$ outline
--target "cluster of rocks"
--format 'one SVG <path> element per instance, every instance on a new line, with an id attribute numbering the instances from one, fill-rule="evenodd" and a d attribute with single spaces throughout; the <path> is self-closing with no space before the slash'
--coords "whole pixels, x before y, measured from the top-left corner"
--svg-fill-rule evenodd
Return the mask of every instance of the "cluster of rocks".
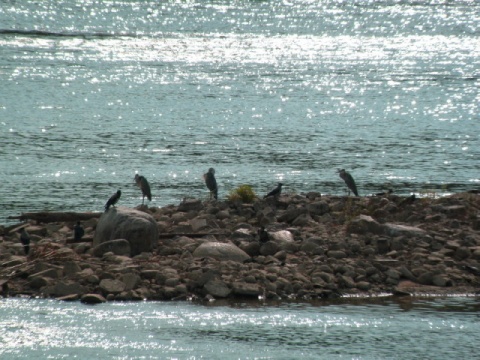
<path id="1" fill-rule="evenodd" d="M 338 197 L 309 193 L 258 200 L 252 204 L 186 199 L 177 206 L 172 205 L 161 208 L 142 206 L 135 209 L 117 207 L 82 221 L 86 234 L 80 242 L 71 241 L 72 230 L 76 221 L 45 223 L 33 222 L 0 227 L 0 284 L 4 296 L 29 296 L 81 300 L 88 303 L 119 300 L 209 299 L 247 297 L 261 299 L 296 299 L 307 300 L 348 295 L 409 294 L 418 293 L 440 294 L 453 293 L 476 294 L 480 278 L 480 195 L 462 192 L 448 197 L 415 199 L 389 195 L 381 197 Z M 25 256 L 18 232 L 19 227 L 25 227 L 32 240 L 30 254 Z"/>

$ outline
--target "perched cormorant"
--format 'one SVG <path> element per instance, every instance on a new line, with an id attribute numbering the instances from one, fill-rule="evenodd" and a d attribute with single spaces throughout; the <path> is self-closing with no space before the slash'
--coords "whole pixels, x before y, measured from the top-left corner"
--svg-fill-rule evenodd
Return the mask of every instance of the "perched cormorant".
<path id="1" fill-rule="evenodd" d="M 271 197 L 269 196 L 275 197 L 280 196 L 282 189 L 283 183 L 281 183 L 279 182 L 276 188 L 271 191 L 266 195 L 265 194 L 264 198 Z"/>
<path id="2" fill-rule="evenodd" d="M 215 172 L 214 168 L 209 168 L 208 172 L 203 175 L 207 188 L 210 190 L 210 199 L 212 196 L 216 199 L 218 199 L 218 190 L 217 183 L 215 177 Z"/>
<path id="3" fill-rule="evenodd" d="M 77 223 L 74 227 L 74 240 L 76 241 L 80 241 L 82 237 L 83 237 L 85 232 L 84 229 L 81 224 L 80 221 L 77 221 Z"/>
<path id="4" fill-rule="evenodd" d="M 266 231 L 264 226 L 262 226 L 258 229 L 257 233 L 259 238 L 259 242 L 261 243 L 265 243 L 265 242 L 269 241 L 269 235 L 267 231 Z"/>
<path id="5" fill-rule="evenodd" d="M 105 211 L 108 211 L 110 207 L 110 206 L 114 206 L 117 203 L 121 196 L 121 191 L 119 190 L 118 189 L 116 193 L 115 193 L 110 197 L 105 205 Z"/>
<path id="6" fill-rule="evenodd" d="M 25 255 L 27 255 L 29 254 L 30 244 L 30 237 L 28 233 L 25 228 L 22 228 L 20 231 L 20 240 L 24 248 Z"/>
<path id="7" fill-rule="evenodd" d="M 151 191 L 150 186 L 146 178 L 143 176 L 136 174 L 134 179 L 138 187 L 141 189 L 142 193 L 142 206 L 144 203 L 144 199 L 146 196 L 150 202 L 152 199 Z"/>
<path id="8" fill-rule="evenodd" d="M 346 172 L 345 169 L 340 169 L 342 170 L 338 170 L 340 178 L 341 177 L 342 178 L 349 189 L 350 190 L 356 195 L 354 196 L 359 196 L 358 193 L 356 185 L 354 180 L 350 173 Z"/>

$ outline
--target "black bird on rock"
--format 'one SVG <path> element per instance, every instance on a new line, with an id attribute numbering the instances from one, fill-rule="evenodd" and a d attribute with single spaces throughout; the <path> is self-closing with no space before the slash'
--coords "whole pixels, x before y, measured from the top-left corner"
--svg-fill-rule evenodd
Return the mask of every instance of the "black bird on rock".
<path id="1" fill-rule="evenodd" d="M 203 175 L 207 188 L 210 190 L 210 199 L 212 196 L 216 199 L 218 199 L 218 189 L 216 180 L 215 176 L 215 172 L 214 168 L 209 168 L 208 172 Z"/>
<path id="2" fill-rule="evenodd" d="M 108 211 L 110 207 L 110 206 L 114 206 L 117 203 L 121 196 L 121 191 L 119 190 L 118 189 L 116 193 L 115 193 L 110 197 L 105 205 L 105 211 Z"/>
<path id="3" fill-rule="evenodd" d="M 349 189 L 349 193 L 350 193 L 350 189 L 355 195 L 355 196 L 359 196 L 358 193 L 356 185 L 354 180 L 350 173 L 346 172 L 345 169 L 340 169 L 339 171 L 338 169 L 339 176 L 342 178 Z"/>
<path id="4" fill-rule="evenodd" d="M 142 193 L 142 206 L 144 203 L 145 196 L 151 202 L 152 198 L 150 186 L 146 178 L 143 176 L 136 174 L 134 179 L 138 187 L 141 189 Z"/>
<path id="5" fill-rule="evenodd" d="M 275 197 L 280 196 L 282 189 L 283 183 L 281 183 L 279 182 L 276 188 L 271 191 L 266 195 L 265 194 L 264 198 L 271 197 Z"/>
<path id="6" fill-rule="evenodd" d="M 257 231 L 258 236 L 259 240 L 260 243 L 264 243 L 269 241 L 269 235 L 267 231 L 266 231 L 264 226 L 261 226 Z"/>

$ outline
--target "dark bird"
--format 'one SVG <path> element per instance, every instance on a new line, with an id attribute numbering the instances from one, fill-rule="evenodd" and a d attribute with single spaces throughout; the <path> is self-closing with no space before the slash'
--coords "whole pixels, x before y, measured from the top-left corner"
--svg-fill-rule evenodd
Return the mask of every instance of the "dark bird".
<path id="1" fill-rule="evenodd" d="M 338 170 L 339 174 L 339 175 L 344 181 L 347 186 L 355 195 L 355 196 L 359 196 L 358 193 L 356 185 L 354 180 L 350 173 L 346 172 L 345 169 L 340 169 L 342 170 Z M 350 191 L 349 190 L 349 195 L 350 193 Z"/>
<path id="2" fill-rule="evenodd" d="M 115 193 L 110 197 L 105 205 L 105 211 L 108 211 L 110 207 L 110 206 L 114 206 L 117 203 L 121 196 L 121 191 L 119 190 L 118 189 L 116 193 Z"/>
<path id="3" fill-rule="evenodd" d="M 210 190 L 210 199 L 212 196 L 216 199 L 218 199 L 218 189 L 216 180 L 215 176 L 215 172 L 214 168 L 209 168 L 208 172 L 203 175 L 207 188 Z"/>
<path id="4" fill-rule="evenodd" d="M 74 240 L 76 241 L 80 241 L 84 235 L 85 233 L 84 229 L 81 224 L 80 221 L 77 221 L 77 223 L 74 227 Z"/>
<path id="5" fill-rule="evenodd" d="M 261 226 L 257 231 L 258 236 L 259 240 L 260 243 L 264 243 L 269 241 L 269 235 L 267 231 L 266 231 L 264 226 Z"/>
<path id="6" fill-rule="evenodd" d="M 271 196 L 274 197 L 280 196 L 282 189 L 283 183 L 278 183 L 277 187 L 271 191 L 266 195 L 265 194 L 264 198 L 271 197 Z"/>
<path id="7" fill-rule="evenodd" d="M 28 233 L 25 228 L 22 228 L 20 231 L 20 240 L 24 248 L 25 255 L 27 255 L 29 254 L 30 244 L 30 237 Z"/>
<path id="8" fill-rule="evenodd" d="M 151 202 L 152 198 L 150 186 L 146 178 L 143 176 L 136 174 L 134 178 L 135 181 L 138 187 L 141 189 L 142 193 L 142 206 L 144 203 L 145 196 Z"/>

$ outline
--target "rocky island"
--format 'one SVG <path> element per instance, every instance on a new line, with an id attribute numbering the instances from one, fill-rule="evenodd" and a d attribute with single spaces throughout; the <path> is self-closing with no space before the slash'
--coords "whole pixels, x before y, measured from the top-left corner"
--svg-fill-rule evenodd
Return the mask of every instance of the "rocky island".
<path id="1" fill-rule="evenodd" d="M 87 303 L 139 300 L 205 300 L 245 298 L 268 300 L 296 299 L 302 301 L 333 298 L 343 296 L 373 296 L 388 294 L 393 296 L 458 294 L 476 295 L 480 281 L 480 195 L 475 193 L 460 193 L 445 197 L 426 196 L 421 198 L 396 196 L 388 193 L 381 196 L 361 197 L 327 196 L 312 192 L 305 194 L 285 194 L 278 198 L 256 199 L 252 204 L 235 201 L 203 201 L 196 199 L 184 199 L 180 204 L 161 207 L 140 206 L 134 209 L 118 206 L 103 213 L 28 213 L 16 217 L 21 223 L 0 227 L 0 291 L 2 296 L 17 297 L 21 296 L 77 300 Z M 25 254 L 19 233 L 23 227 L 31 238 L 29 254 Z M 80 220 L 86 234 L 80 239 L 73 240 L 73 229 Z"/>

